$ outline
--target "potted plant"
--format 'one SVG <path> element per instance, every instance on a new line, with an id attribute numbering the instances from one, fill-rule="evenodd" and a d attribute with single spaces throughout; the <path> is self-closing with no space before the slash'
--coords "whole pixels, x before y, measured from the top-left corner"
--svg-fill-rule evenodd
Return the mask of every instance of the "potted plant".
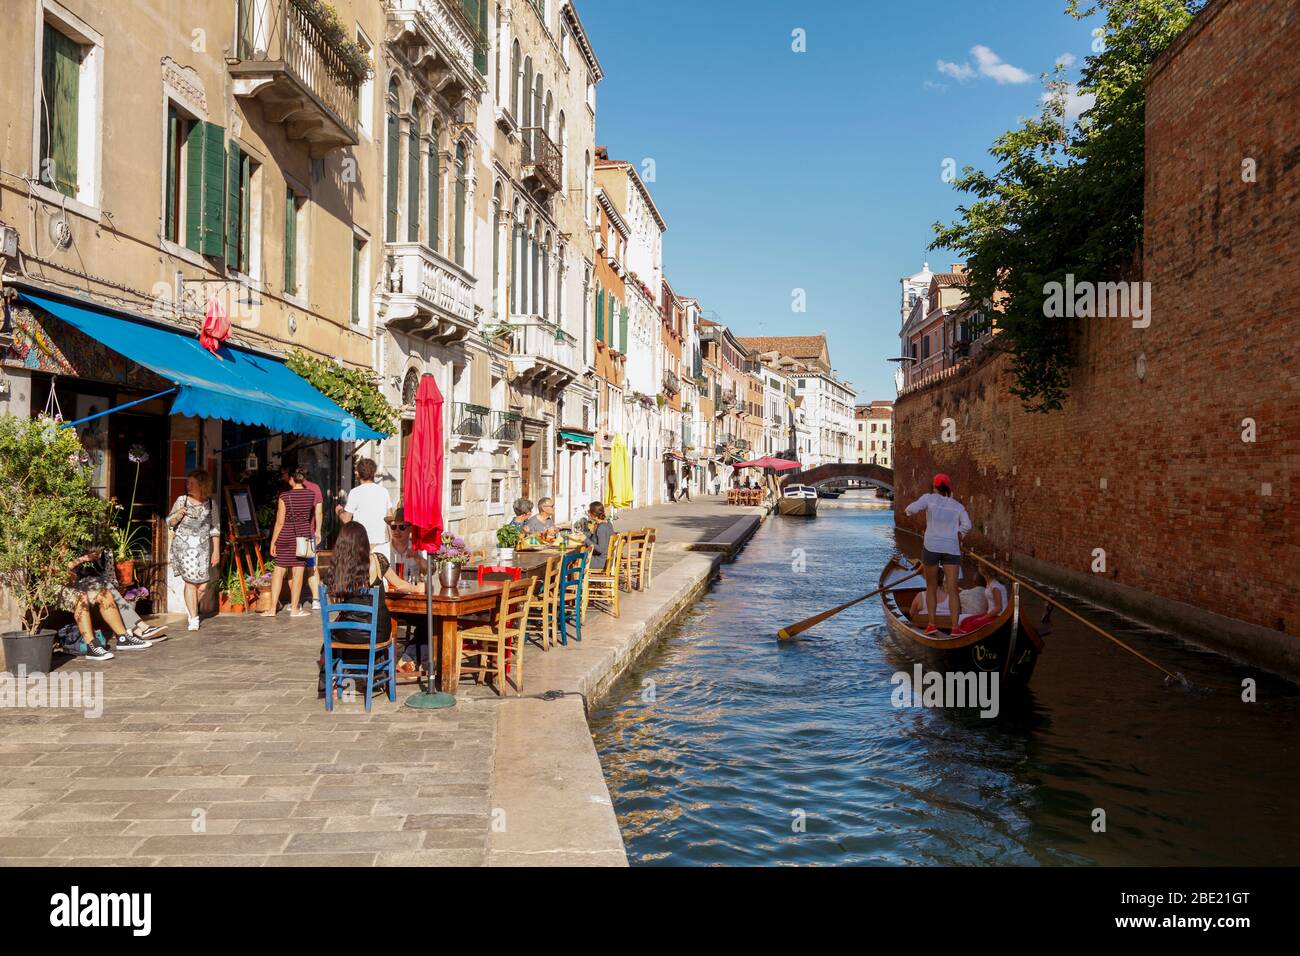
<path id="1" fill-rule="evenodd" d="M 241 587 L 241 574 L 232 561 L 228 566 L 222 579 L 219 597 L 219 612 L 224 613 L 243 613 L 245 609 L 247 596 L 251 589 L 247 585 Z"/>
<path id="2" fill-rule="evenodd" d="M 439 575 L 440 582 L 444 587 L 453 588 L 457 586 L 462 568 L 471 559 L 471 553 L 462 538 L 448 533 L 442 535 L 440 547 L 432 556 Z"/>
<path id="3" fill-rule="evenodd" d="M 496 531 L 497 548 L 498 559 L 502 561 L 514 560 L 514 550 L 521 537 L 521 527 L 513 523 L 507 523 Z"/>
<path id="4" fill-rule="evenodd" d="M 50 613 L 61 605 L 64 587 L 69 581 L 68 563 L 94 545 L 111 518 L 107 504 L 95 495 L 88 466 L 89 460 L 73 428 L 61 428 L 56 420 L 44 417 L 35 420 L 6 415 L 0 417 L 0 586 L 9 592 L 16 606 L 22 630 L 2 634 L 6 665 L 12 672 L 25 665 L 28 672 L 49 672 L 54 631 L 41 628 Z"/>
<path id="5" fill-rule="evenodd" d="M 136 496 L 141 465 L 149 460 L 149 455 L 143 445 L 135 444 L 128 450 L 128 459 L 135 464 L 131 501 L 123 526 L 113 528 L 110 533 L 116 572 L 119 584 L 125 588 L 134 584 L 134 564 L 139 557 L 148 552 L 147 542 L 148 536 L 147 530 L 143 524 L 135 520 Z"/>

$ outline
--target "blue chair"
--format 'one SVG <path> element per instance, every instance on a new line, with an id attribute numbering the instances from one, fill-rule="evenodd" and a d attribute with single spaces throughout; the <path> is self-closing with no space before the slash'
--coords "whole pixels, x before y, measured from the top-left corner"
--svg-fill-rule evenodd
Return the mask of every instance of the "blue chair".
<path id="1" fill-rule="evenodd" d="M 584 608 L 583 593 L 590 554 L 590 548 L 566 553 L 561 558 L 559 576 L 556 626 L 560 645 L 566 645 L 569 623 L 574 623 L 575 640 L 581 641 L 582 615 Z"/>
<path id="2" fill-rule="evenodd" d="M 395 643 L 390 633 L 379 640 L 378 627 L 381 588 L 368 589 L 372 600 L 367 604 L 336 604 L 330 602 L 327 587 L 321 584 L 319 592 L 324 643 L 324 680 L 327 711 L 332 711 L 335 693 L 342 699 L 344 684 L 348 679 L 364 678 L 366 682 L 365 710 L 370 712 L 377 667 L 381 668 L 378 680 L 387 683 L 389 701 L 396 701 L 396 670 Z M 350 663 L 335 652 L 349 650 L 368 651 L 366 663 Z M 359 619 L 336 620 L 333 616 L 348 612 Z"/>

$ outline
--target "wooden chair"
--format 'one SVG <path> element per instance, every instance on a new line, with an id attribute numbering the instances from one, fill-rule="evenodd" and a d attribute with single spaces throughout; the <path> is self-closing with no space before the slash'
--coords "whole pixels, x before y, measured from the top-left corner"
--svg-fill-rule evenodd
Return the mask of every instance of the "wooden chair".
<path id="1" fill-rule="evenodd" d="M 396 658 L 394 640 L 387 632 L 380 641 L 377 628 L 382 587 L 371 589 L 371 599 L 369 604 L 335 604 L 330 601 L 327 587 L 322 584 L 319 590 L 320 612 L 324 641 L 323 661 L 326 711 L 332 711 L 335 694 L 342 700 L 346 689 L 351 690 L 350 681 L 365 678 L 365 711 L 370 712 L 378 666 L 379 682 L 387 684 L 389 701 L 396 701 Z M 366 662 L 347 662 L 337 651 L 368 651 Z M 366 616 L 364 620 L 338 620 L 331 617 L 344 611 Z"/>
<path id="2" fill-rule="evenodd" d="M 459 631 L 462 644 L 461 675 L 472 674 L 477 681 L 485 677 L 495 677 L 495 688 L 499 696 L 506 697 L 506 683 L 512 666 L 514 671 L 512 682 L 518 695 L 522 693 L 524 636 L 527 622 L 534 600 L 534 582 L 529 580 L 520 582 L 508 581 L 503 585 L 500 602 L 493 622 Z"/>
<path id="3" fill-rule="evenodd" d="M 574 625 L 575 640 L 582 641 L 581 633 L 586 611 L 586 580 L 592 552 L 590 548 L 564 553 L 560 559 L 557 602 L 556 626 L 560 645 L 567 645 L 569 625 Z"/>
<path id="4" fill-rule="evenodd" d="M 584 592 L 584 607 L 592 601 L 597 601 L 606 605 L 612 615 L 617 618 L 620 614 L 619 607 L 620 579 L 622 575 L 623 558 L 626 537 L 621 532 L 611 535 L 605 568 L 601 569 L 592 569 L 588 571 L 586 585 Z"/>
<path id="5" fill-rule="evenodd" d="M 559 643 L 558 631 L 561 558 L 557 556 L 547 560 L 544 572 L 537 579 L 535 598 L 527 620 L 526 637 L 533 639 L 543 651 L 547 651 L 552 647 Z"/>
<path id="6" fill-rule="evenodd" d="M 655 547 L 657 539 L 657 530 L 653 528 L 648 528 L 643 532 L 644 536 L 638 567 L 638 589 L 645 589 L 651 586 L 653 578 L 653 560 Z"/>
<path id="7" fill-rule="evenodd" d="M 630 591 L 641 588 L 640 569 L 644 553 L 646 529 L 625 533 L 623 559 L 620 571 L 620 586 L 624 590 Z"/>

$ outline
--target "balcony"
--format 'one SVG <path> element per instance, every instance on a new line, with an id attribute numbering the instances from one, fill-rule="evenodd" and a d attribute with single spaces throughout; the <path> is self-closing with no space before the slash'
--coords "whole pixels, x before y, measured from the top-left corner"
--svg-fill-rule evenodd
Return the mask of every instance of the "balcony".
<path id="1" fill-rule="evenodd" d="M 491 416 L 491 437 L 502 444 L 512 444 L 520 438 L 520 430 L 521 414 L 513 411 L 492 411 Z"/>
<path id="2" fill-rule="evenodd" d="M 542 392 L 560 391 L 576 379 L 581 370 L 576 339 L 557 326 L 537 316 L 514 316 L 511 323 L 517 326 L 513 333 L 511 347 L 511 362 L 520 382 Z"/>
<path id="3" fill-rule="evenodd" d="M 387 326 L 438 344 L 451 344 L 462 340 L 477 327 L 474 299 L 475 278 L 463 269 L 420 243 L 414 242 L 385 243 L 387 254 L 385 292 L 388 303 Z"/>
<path id="4" fill-rule="evenodd" d="M 525 181 L 531 180 L 537 188 L 553 193 L 563 189 L 561 150 L 551 139 L 542 127 L 526 127 L 521 130 L 523 174 Z"/>
<path id="5" fill-rule="evenodd" d="M 681 392 L 681 383 L 677 375 L 670 370 L 666 369 L 663 372 L 663 379 L 662 383 L 665 393 L 672 395 Z"/>
<path id="6" fill-rule="evenodd" d="M 486 72 L 488 48 L 484 10 L 485 0 L 389 0 L 389 42 L 402 50 L 409 61 L 428 83 L 431 89 L 451 104 L 457 104 L 465 98 L 476 99 L 476 94 L 487 90 L 483 76 Z"/>
<path id="7" fill-rule="evenodd" d="M 491 411 L 485 407 L 457 401 L 452 407 L 452 445 L 463 447 L 473 447 L 479 440 L 489 434 Z"/>
<path id="8" fill-rule="evenodd" d="M 314 6 L 303 0 L 239 0 L 236 57 L 228 63 L 235 97 L 257 100 L 267 121 L 284 125 L 288 139 L 306 141 L 311 157 L 318 158 L 335 149 L 356 145 L 360 78 L 329 39 Z"/>

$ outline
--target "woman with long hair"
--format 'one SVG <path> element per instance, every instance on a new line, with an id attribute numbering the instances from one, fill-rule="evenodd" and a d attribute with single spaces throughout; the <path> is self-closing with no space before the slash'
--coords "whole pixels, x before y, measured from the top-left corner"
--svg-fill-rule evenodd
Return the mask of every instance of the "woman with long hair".
<path id="1" fill-rule="evenodd" d="M 926 515 L 926 525 L 922 553 L 922 561 L 926 583 L 926 611 L 929 621 L 924 633 L 935 633 L 937 579 L 939 568 L 943 567 L 943 575 L 952 632 L 957 632 L 961 608 L 958 591 L 961 557 L 960 536 L 970 531 L 971 521 L 964 507 L 952 497 L 951 483 L 947 474 L 939 473 L 933 479 L 933 491 L 922 496 L 906 508 L 906 514 L 911 515 L 924 511 Z"/>
<path id="2" fill-rule="evenodd" d="M 174 534 L 170 550 L 171 571 L 184 581 L 184 599 L 189 619 L 188 630 L 197 631 L 199 627 L 199 607 L 211 577 L 211 569 L 217 567 L 220 561 L 220 535 L 215 503 L 211 495 L 211 478 L 205 470 L 190 471 L 186 480 L 186 493 L 176 500 L 166 520 Z"/>
<path id="3" fill-rule="evenodd" d="M 300 608 L 302 585 L 308 558 L 315 555 L 315 533 L 313 519 L 315 500 L 313 493 L 305 487 L 305 474 L 300 468 L 288 474 L 289 489 L 281 493 L 277 502 L 277 514 L 271 539 L 270 552 L 275 561 L 271 585 L 271 606 L 262 616 L 275 617 L 286 571 L 290 571 L 290 617 L 306 617 L 311 613 Z"/>

